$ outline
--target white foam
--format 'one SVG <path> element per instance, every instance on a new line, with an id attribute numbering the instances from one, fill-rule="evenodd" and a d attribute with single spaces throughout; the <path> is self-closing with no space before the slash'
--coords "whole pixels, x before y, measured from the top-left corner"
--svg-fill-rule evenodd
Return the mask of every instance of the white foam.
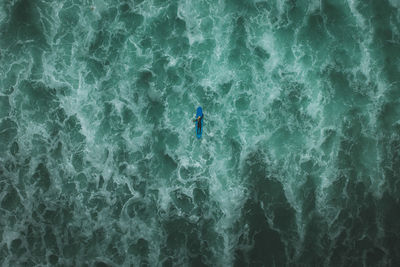
<path id="1" fill-rule="evenodd" d="M 308 7 L 307 14 L 311 14 L 316 12 L 320 10 L 321 8 L 321 0 L 310 0 L 312 1 L 307 1 L 309 2 Z"/>
<path id="2" fill-rule="evenodd" d="M 391 5 L 396 8 L 400 8 L 400 1 L 398 0 L 388 0 Z"/>
<path id="3" fill-rule="evenodd" d="M 365 29 L 366 24 L 365 19 L 359 11 L 358 12 L 357 5 L 358 5 L 360 0 L 347 0 L 349 8 L 350 8 L 352 14 L 356 19 L 358 26 L 362 28 L 363 29 Z"/>

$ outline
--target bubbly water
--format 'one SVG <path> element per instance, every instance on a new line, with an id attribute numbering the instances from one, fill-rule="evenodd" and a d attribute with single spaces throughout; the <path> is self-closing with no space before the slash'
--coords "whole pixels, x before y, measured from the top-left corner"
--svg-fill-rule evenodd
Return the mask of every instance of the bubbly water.
<path id="1" fill-rule="evenodd" d="M 396 0 L 125 0 L 0 0 L 0 263 L 4 266 L 370 266 L 400 266 L 400 2 Z M 193 120 L 198 105 L 204 108 L 204 127 L 202 140 L 196 138 Z"/>

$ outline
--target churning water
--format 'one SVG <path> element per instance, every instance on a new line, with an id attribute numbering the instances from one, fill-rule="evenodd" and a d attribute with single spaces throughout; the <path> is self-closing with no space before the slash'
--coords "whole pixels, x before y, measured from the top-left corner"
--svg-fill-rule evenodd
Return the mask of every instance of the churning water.
<path id="1" fill-rule="evenodd" d="M 288 266 L 400 266 L 400 2 L 396 0 L 132 0 L 128 1 L 84 0 L 0 0 L 0 263 L 4 266 Z M 193 119 L 198 105 L 204 108 L 203 139 L 196 139 Z"/>

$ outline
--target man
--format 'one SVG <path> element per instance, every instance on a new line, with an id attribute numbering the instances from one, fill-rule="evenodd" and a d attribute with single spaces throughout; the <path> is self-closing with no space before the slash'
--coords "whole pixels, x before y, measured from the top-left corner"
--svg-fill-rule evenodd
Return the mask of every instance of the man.
<path id="1" fill-rule="evenodd" d="M 197 121 L 197 134 L 200 134 L 201 132 L 202 123 L 201 122 L 203 118 L 203 113 L 200 117 L 199 115 L 198 118 L 192 121 L 195 122 Z"/>

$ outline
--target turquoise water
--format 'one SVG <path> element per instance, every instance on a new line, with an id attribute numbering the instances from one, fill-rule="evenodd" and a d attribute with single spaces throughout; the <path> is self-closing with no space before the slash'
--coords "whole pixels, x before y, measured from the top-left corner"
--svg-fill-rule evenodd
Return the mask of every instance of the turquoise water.
<path id="1" fill-rule="evenodd" d="M 0 263 L 4 266 L 360 266 L 400 266 L 400 3 L 396 0 L 320 0 L 304 1 L 218 0 L 138 0 L 134 1 L 76 0 L 0 0 Z M 193 119 L 198 105 L 204 108 L 204 127 L 202 139 L 196 140 Z"/>

